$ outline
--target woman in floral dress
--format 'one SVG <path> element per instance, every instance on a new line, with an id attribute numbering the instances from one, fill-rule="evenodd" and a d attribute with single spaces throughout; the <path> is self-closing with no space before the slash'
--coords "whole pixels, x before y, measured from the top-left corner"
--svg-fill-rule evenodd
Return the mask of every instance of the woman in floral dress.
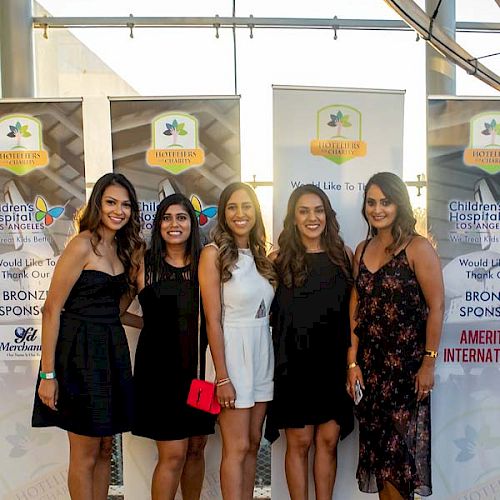
<path id="1" fill-rule="evenodd" d="M 434 384 L 434 368 L 441 334 L 444 305 L 443 285 L 439 259 L 429 241 L 415 232 L 415 221 L 406 187 L 400 178 L 391 173 L 383 172 L 374 175 L 366 185 L 362 213 L 369 226 L 369 238 L 359 244 L 355 253 L 354 272 L 356 284 L 351 297 L 351 346 L 348 351 L 348 393 L 354 398 L 358 382 L 364 394 L 356 409 L 360 427 L 359 461 L 357 475 L 360 491 L 378 493 L 381 500 L 413 499 L 415 493 L 427 497 L 432 493 L 430 461 L 430 393 Z"/>

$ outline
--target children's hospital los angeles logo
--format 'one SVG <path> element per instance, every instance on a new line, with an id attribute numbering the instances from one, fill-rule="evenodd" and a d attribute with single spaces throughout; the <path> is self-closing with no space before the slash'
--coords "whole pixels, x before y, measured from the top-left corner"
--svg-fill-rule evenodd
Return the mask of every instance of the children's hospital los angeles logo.
<path id="1" fill-rule="evenodd" d="M 311 153 L 316 156 L 322 156 L 335 163 L 340 165 L 354 158 L 366 156 L 367 147 L 366 142 L 362 141 L 362 120 L 361 113 L 353 107 L 347 105 L 335 104 L 320 109 L 317 113 L 317 123 L 316 138 L 312 140 L 310 145 Z"/>
<path id="2" fill-rule="evenodd" d="M 152 144 L 146 155 L 146 161 L 151 166 L 162 167 L 174 174 L 178 174 L 191 167 L 199 166 L 203 164 L 205 159 L 204 152 L 198 145 L 198 120 L 193 116 L 186 113 L 174 112 L 170 112 L 156 117 L 152 123 Z"/>
<path id="3" fill-rule="evenodd" d="M 473 117 L 470 121 L 470 132 L 469 147 L 464 150 L 463 158 L 466 165 L 478 167 L 491 174 L 494 174 L 500 171 L 500 112 L 483 112 Z"/>
<path id="4" fill-rule="evenodd" d="M 24 175 L 36 168 L 47 166 L 49 162 L 48 153 L 43 149 L 42 138 L 42 125 L 39 120 L 29 115 L 12 114 L 0 117 L 0 168 L 8 169 L 16 175 Z"/>

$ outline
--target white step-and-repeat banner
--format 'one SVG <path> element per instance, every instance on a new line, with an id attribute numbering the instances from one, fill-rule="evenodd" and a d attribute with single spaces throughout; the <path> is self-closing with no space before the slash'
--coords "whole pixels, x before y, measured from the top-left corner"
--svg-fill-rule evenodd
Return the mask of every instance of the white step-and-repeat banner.
<path id="1" fill-rule="evenodd" d="M 194 97 L 190 98 L 150 98 L 112 99 L 110 103 L 114 171 L 126 175 L 136 187 L 140 202 L 144 233 L 146 237 L 150 234 L 157 205 L 164 197 L 179 191 L 190 199 L 197 213 L 202 235 L 206 240 L 216 220 L 218 198 L 225 186 L 240 179 L 240 138 L 239 97 Z M 124 451 L 125 498 L 145 500 L 150 497 L 151 479 L 157 456 L 155 441 L 127 434 L 123 437 Z M 206 472 L 202 500 L 220 499 L 219 472 L 221 443 L 216 425 L 217 434 L 210 437 L 206 452 Z M 165 404 L 169 388 L 168 380 L 158 381 L 158 407 Z M 131 352 L 134 357 L 138 331 L 129 330 L 128 335 Z M 168 317 L 163 327 L 168 330 Z"/>
<path id="2" fill-rule="evenodd" d="M 364 185 L 371 175 L 380 171 L 390 171 L 402 176 L 403 164 L 403 123 L 404 91 L 321 88 L 289 87 L 275 86 L 273 103 L 274 153 L 274 204 L 273 223 L 275 244 L 281 230 L 289 195 L 299 184 L 314 183 L 327 193 L 337 214 L 342 235 L 347 245 L 354 249 L 359 242 L 366 237 L 367 228 L 361 213 Z M 357 432 L 353 432 L 339 445 L 337 480 L 334 494 L 335 498 L 348 500 L 369 497 L 358 491 L 355 475 L 357 464 Z M 285 439 L 283 435 L 272 447 L 272 498 L 280 499 L 289 498 L 284 473 Z M 314 497 L 312 479 L 309 486 L 309 496 Z"/>
<path id="3" fill-rule="evenodd" d="M 71 232 L 72 218 L 77 208 L 85 202 L 85 179 L 82 110 L 82 100 L 34 100 L 22 101 L 5 99 L 0 101 L 0 462 L 0 499 L 5 500 L 69 498 L 66 482 L 68 454 L 66 434 L 55 428 L 31 429 L 31 416 L 34 392 L 41 350 L 41 310 L 47 294 L 55 264 Z"/>
<path id="4" fill-rule="evenodd" d="M 439 499 L 476 500 L 500 497 L 500 171 L 500 99 L 431 97 L 429 101 L 428 122 L 428 216 L 430 232 L 436 241 L 443 266 L 446 304 L 445 321 L 437 367 L 437 382 L 433 397 L 433 468 L 434 496 Z"/>

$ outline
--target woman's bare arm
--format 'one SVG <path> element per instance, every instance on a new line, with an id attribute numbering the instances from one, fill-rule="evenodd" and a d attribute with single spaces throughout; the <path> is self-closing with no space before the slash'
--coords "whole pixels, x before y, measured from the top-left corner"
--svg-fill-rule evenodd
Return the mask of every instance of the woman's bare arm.
<path id="1" fill-rule="evenodd" d="M 359 342 L 359 338 L 355 333 L 355 329 L 357 325 L 358 292 L 355 285 L 353 285 L 350 298 L 349 309 L 351 336 L 351 344 L 348 350 L 347 357 L 347 389 L 350 396 L 354 399 L 355 393 L 354 394 L 356 380 L 359 380 L 361 386 L 364 390 L 364 383 L 361 370 L 357 364 L 357 354 Z M 356 280 L 359 270 L 360 256 L 365 242 L 361 242 L 357 247 L 353 260 L 353 276 Z"/>
<path id="2" fill-rule="evenodd" d="M 57 262 L 51 282 L 47 298 L 44 305 L 42 319 L 42 349 L 41 372 L 53 372 L 55 367 L 55 353 L 59 330 L 61 312 L 70 292 L 88 261 L 92 249 L 89 239 L 78 235 L 70 241 Z M 42 379 L 39 388 L 39 395 L 43 403 L 55 410 L 57 402 L 57 393 L 58 389 L 56 379 L 48 380 Z"/>
<path id="3" fill-rule="evenodd" d="M 427 239 L 422 237 L 417 237 L 411 242 L 406 251 L 410 265 L 413 269 L 424 296 L 428 309 L 428 315 L 426 325 L 426 350 L 438 351 L 442 329 L 444 309 L 444 287 L 439 257 Z M 434 374 L 435 358 L 424 356 L 421 367 L 417 374 L 415 385 L 415 390 L 418 394 L 418 400 L 422 399 L 432 388 L 434 384 Z"/>
<path id="4" fill-rule="evenodd" d="M 128 326 L 139 329 L 143 329 L 143 318 L 136 314 L 128 312 L 128 309 L 135 297 L 129 293 L 123 295 L 120 301 L 120 318 L 123 325 Z M 139 293 L 144 287 L 144 261 L 142 260 L 136 278 L 135 289 Z"/>
<path id="5" fill-rule="evenodd" d="M 199 282 L 206 322 L 208 340 L 218 379 L 228 377 L 225 361 L 224 342 L 221 320 L 222 309 L 221 302 L 221 290 L 220 273 L 218 267 L 218 250 L 212 246 L 207 246 L 202 251 L 199 264 Z"/>
<path id="6" fill-rule="evenodd" d="M 208 246 L 203 249 L 201 254 L 199 266 L 199 281 L 206 323 L 208 341 L 216 373 L 216 379 L 219 380 L 228 378 L 228 373 L 225 358 L 224 336 L 222 328 L 221 279 L 218 264 L 218 249 L 213 246 Z M 220 404 L 224 407 L 234 408 L 237 395 L 231 383 L 226 383 L 217 388 L 217 397 Z"/>

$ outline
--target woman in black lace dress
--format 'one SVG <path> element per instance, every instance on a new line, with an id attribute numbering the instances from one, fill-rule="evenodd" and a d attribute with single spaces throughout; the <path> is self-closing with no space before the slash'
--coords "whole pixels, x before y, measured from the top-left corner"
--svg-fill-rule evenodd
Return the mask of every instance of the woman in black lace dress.
<path id="1" fill-rule="evenodd" d="M 200 497 L 204 475 L 204 450 L 208 435 L 214 432 L 215 417 L 186 404 L 190 384 L 193 378 L 197 378 L 197 368 L 200 359 L 201 379 L 204 371 L 204 354 L 207 344 L 204 321 L 199 320 L 200 309 L 197 270 L 201 244 L 197 220 L 190 201 L 181 194 L 174 194 L 164 199 L 159 205 L 154 220 L 150 247 L 145 254 L 144 265 L 138 276 L 138 294 L 143 312 L 143 327 L 139 337 L 135 360 L 134 377 L 135 392 L 133 433 L 156 441 L 158 452 L 158 460 L 152 479 L 152 500 L 174 499 L 180 481 L 184 500 L 194 500 Z"/>
<path id="2" fill-rule="evenodd" d="M 352 283 L 350 258 L 353 254 L 344 244 L 339 234 L 339 225 L 328 198 L 322 190 L 312 185 L 305 185 L 296 189 L 290 196 L 283 230 L 278 240 L 279 250 L 273 254 L 279 277 L 279 284 L 272 307 L 273 338 L 275 355 L 274 398 L 269 408 L 266 437 L 271 440 L 277 438 L 277 429 L 284 429 L 287 442 L 285 469 L 290 497 L 295 500 L 307 499 L 308 481 L 308 457 L 310 448 L 314 446 L 314 464 L 313 469 L 316 499 L 321 500 L 331 499 L 335 481 L 337 460 L 337 444 L 340 436 L 346 436 L 353 428 L 352 403 L 345 391 L 346 378 L 345 361 L 350 340 L 349 331 L 349 299 Z"/>
<path id="3" fill-rule="evenodd" d="M 69 489 L 72 500 L 106 500 L 108 493 L 112 439 L 113 434 L 130 430 L 132 407 L 132 379 L 129 349 L 123 328 L 120 322 L 120 300 L 131 288 L 140 265 L 143 244 L 140 234 L 139 210 L 135 190 L 128 180 L 121 174 L 106 174 L 96 182 L 88 203 L 76 218 L 77 235 L 67 245 L 57 263 L 43 311 L 41 368 L 34 405 L 32 423 L 33 427 L 58 426 L 68 432 L 70 451 L 68 478 Z"/>
<path id="4" fill-rule="evenodd" d="M 365 394 L 356 408 L 360 428 L 359 459 L 357 474 L 360 491 L 378 493 L 381 499 L 402 500 L 413 499 L 415 493 L 426 497 L 432 493 L 430 462 L 430 392 L 434 384 L 434 367 L 441 333 L 444 303 L 443 285 L 439 258 L 428 240 L 418 235 L 415 230 L 415 221 L 406 188 L 402 180 L 392 173 L 385 172 L 374 175 L 366 185 L 362 214 L 369 225 L 369 238 L 359 244 L 355 254 L 355 286 L 351 298 L 351 347 L 348 353 L 348 392 L 354 398 L 356 382 L 361 385 Z"/>

